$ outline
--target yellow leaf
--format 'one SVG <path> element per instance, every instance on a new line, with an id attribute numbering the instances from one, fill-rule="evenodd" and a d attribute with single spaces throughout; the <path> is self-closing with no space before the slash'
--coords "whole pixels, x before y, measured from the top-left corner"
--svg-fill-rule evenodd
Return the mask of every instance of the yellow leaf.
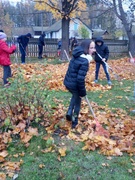
<path id="1" fill-rule="evenodd" d="M 8 154 L 9 153 L 5 150 L 1 152 L 0 151 L 0 156 L 4 157 L 5 158 Z"/>
<path id="2" fill-rule="evenodd" d="M 57 157 L 58 161 L 62 161 L 61 160 L 60 156 Z"/>
<path id="3" fill-rule="evenodd" d="M 0 156 L 0 162 L 4 162 L 5 161 L 4 157 Z"/>
<path id="4" fill-rule="evenodd" d="M 16 158 L 20 155 L 16 154 L 14 155 L 12 156 Z"/>
<path id="5" fill-rule="evenodd" d="M 60 147 L 59 152 L 61 156 L 66 156 L 66 147 L 62 148 L 61 149 Z"/>
<path id="6" fill-rule="evenodd" d="M 2 172 L 0 172 L 0 180 L 6 180 L 6 174 Z"/>
<path id="7" fill-rule="evenodd" d="M 128 172 L 131 173 L 133 172 L 132 169 L 128 169 Z"/>
<path id="8" fill-rule="evenodd" d="M 41 169 L 45 167 L 45 165 L 44 164 L 40 164 L 39 167 L 40 169 L 41 167 Z"/>
<path id="9" fill-rule="evenodd" d="M 31 135 L 38 136 L 38 129 L 36 128 L 29 127 L 28 130 L 29 134 Z"/>
<path id="10" fill-rule="evenodd" d="M 123 154 L 120 150 L 119 148 L 115 148 L 114 151 L 116 154 L 117 155 L 122 156 Z"/>

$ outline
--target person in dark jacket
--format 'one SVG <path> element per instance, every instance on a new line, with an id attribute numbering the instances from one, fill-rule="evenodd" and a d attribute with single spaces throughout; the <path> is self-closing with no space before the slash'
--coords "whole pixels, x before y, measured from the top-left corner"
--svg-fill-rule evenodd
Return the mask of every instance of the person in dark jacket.
<path id="1" fill-rule="evenodd" d="M 44 37 L 45 39 L 46 34 L 44 33 L 42 34 L 41 34 L 38 40 L 38 51 L 39 49 L 38 55 L 38 59 L 42 59 L 43 47 L 44 45 L 45 47 Z"/>
<path id="2" fill-rule="evenodd" d="M 78 44 L 78 42 L 76 38 L 74 37 L 71 43 L 71 51 L 73 51 L 73 50 Z"/>
<path id="3" fill-rule="evenodd" d="M 0 65 L 4 66 L 3 67 L 3 79 L 4 87 L 8 87 L 10 84 L 8 80 L 9 77 L 10 79 L 11 75 L 11 69 L 10 64 L 11 66 L 10 54 L 14 53 L 16 49 L 16 46 L 14 45 L 13 44 L 10 48 L 6 42 L 7 38 L 7 35 L 5 33 L 1 32 L 0 33 Z"/>
<path id="4" fill-rule="evenodd" d="M 17 39 L 17 41 L 19 44 L 19 48 L 21 55 L 21 63 L 24 64 L 25 62 L 25 56 L 28 55 L 28 47 L 29 39 L 33 37 L 32 36 L 29 32 L 28 34 L 19 36 Z"/>
<path id="5" fill-rule="evenodd" d="M 103 68 L 106 75 L 108 81 L 108 85 L 112 85 L 111 80 L 110 82 L 110 77 L 107 66 L 106 67 L 105 61 L 106 63 L 109 57 L 109 51 L 108 47 L 104 42 L 102 37 L 97 37 L 95 40 L 96 49 L 95 58 L 96 65 L 95 78 L 95 83 L 99 82 L 98 81 L 98 79 L 99 71 L 101 64 Z"/>
<path id="6" fill-rule="evenodd" d="M 81 98 L 85 96 L 86 96 L 85 78 L 88 70 L 89 68 L 89 63 L 92 59 L 92 54 L 96 51 L 95 48 L 95 44 L 93 41 L 89 40 L 84 40 L 81 44 L 74 49 L 72 54 L 73 56 L 70 62 L 69 63 L 68 69 L 65 76 L 64 80 L 64 84 L 67 89 L 71 92 L 72 96 L 68 110 L 66 115 L 66 119 L 70 121 L 72 121 L 72 128 L 75 128 L 78 123 L 78 117 L 80 110 L 81 102 Z"/>
<path id="7" fill-rule="evenodd" d="M 60 38 L 58 41 L 57 53 L 58 57 L 62 54 L 61 53 L 62 42 Z"/>

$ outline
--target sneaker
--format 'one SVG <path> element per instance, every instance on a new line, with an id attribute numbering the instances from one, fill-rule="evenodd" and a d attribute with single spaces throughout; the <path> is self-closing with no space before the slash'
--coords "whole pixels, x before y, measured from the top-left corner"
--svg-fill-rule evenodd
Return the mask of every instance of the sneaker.
<path id="1" fill-rule="evenodd" d="M 98 80 L 94 80 L 95 83 L 98 83 Z"/>
<path id="2" fill-rule="evenodd" d="M 112 84 L 112 82 L 110 81 L 108 81 L 108 85 L 111 86 Z"/>
<path id="3" fill-rule="evenodd" d="M 4 84 L 4 88 L 9 88 L 10 86 L 10 84 L 8 83 L 6 84 Z"/>

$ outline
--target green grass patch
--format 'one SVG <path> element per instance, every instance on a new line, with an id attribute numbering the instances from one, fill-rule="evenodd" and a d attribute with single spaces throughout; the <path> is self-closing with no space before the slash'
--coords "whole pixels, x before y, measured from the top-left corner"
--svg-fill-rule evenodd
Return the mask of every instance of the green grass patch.
<path id="1" fill-rule="evenodd" d="M 65 139 L 61 139 L 55 135 L 55 142 L 58 147 L 60 143 L 64 144 L 68 147 L 67 150 L 67 155 L 61 158 L 60 162 L 58 159 L 58 152 L 41 153 L 41 149 L 45 149 L 45 144 L 42 139 L 42 135 L 32 139 L 30 145 L 27 149 L 23 147 L 15 149 L 14 153 L 25 152 L 25 156 L 21 158 L 24 162 L 22 166 L 21 165 L 21 170 L 17 179 L 20 180 L 30 180 L 28 179 L 37 180 L 37 179 L 44 180 L 55 180 L 59 179 L 72 180 L 76 180 L 78 177 L 82 180 L 92 179 L 93 180 L 103 180 L 101 179 L 107 180 L 111 179 L 118 180 L 116 179 L 123 180 L 132 180 L 135 178 L 135 174 L 128 171 L 133 168 L 130 161 L 131 157 L 126 154 L 121 157 L 112 157 L 111 159 L 107 159 L 107 157 L 102 155 L 97 152 L 99 151 L 90 152 L 86 151 L 82 151 L 83 143 L 76 143 L 73 141 Z M 9 146 L 9 150 L 11 153 L 12 148 Z M 44 167 L 40 169 L 40 165 L 44 165 Z M 13 160 L 20 160 L 20 158 L 16 159 Z M 13 150 L 12 153 L 13 154 Z"/>

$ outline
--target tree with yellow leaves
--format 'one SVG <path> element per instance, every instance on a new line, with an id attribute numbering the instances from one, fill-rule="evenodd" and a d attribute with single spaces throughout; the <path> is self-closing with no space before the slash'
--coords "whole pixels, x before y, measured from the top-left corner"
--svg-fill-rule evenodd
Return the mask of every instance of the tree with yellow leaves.
<path id="1" fill-rule="evenodd" d="M 81 11 L 85 11 L 86 9 L 86 5 L 85 0 L 34 0 L 32 1 L 36 2 L 35 7 L 36 9 L 41 10 L 45 10 L 51 12 L 55 18 L 63 20 L 62 21 L 62 44 L 61 55 L 61 59 L 64 60 L 66 59 L 64 52 L 65 49 L 68 53 L 69 51 L 69 25 L 71 18 L 79 17 L 81 15 Z"/>

